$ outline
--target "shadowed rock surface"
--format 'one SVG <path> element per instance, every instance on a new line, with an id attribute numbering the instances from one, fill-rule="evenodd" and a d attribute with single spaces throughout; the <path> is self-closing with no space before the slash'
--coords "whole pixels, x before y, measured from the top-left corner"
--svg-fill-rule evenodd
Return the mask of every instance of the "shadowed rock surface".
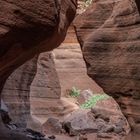
<path id="1" fill-rule="evenodd" d="M 29 0 L 25 1 L 19 0 L 11 1 L 13 0 L 1 0 L 0 3 L 0 60 L 0 95 L 5 82 L 8 77 L 15 69 L 21 65 L 26 61 L 32 58 L 37 54 L 44 51 L 49 51 L 59 46 L 60 43 L 64 40 L 67 29 L 74 17 L 76 9 L 76 0 L 36 0 L 38 1 Z M 5 128 L 0 119 L 0 139 L 7 140 L 10 138 L 11 140 L 20 139 L 31 139 L 26 137 L 23 133 L 15 135 L 17 132 L 14 132 Z"/>
<path id="2" fill-rule="evenodd" d="M 105 92 L 114 97 L 119 104 L 123 112 L 128 118 L 129 122 L 133 128 L 139 126 L 140 114 L 140 53 L 140 42 L 139 38 L 140 34 L 140 17 L 134 0 L 119 0 L 121 1 L 113 0 L 105 1 L 99 0 L 95 0 L 89 7 L 85 12 L 75 18 L 75 25 L 78 39 L 81 45 L 84 57 L 87 65 L 88 71 L 88 75 L 98 83 L 102 87 Z"/>
<path id="3" fill-rule="evenodd" d="M 2 92 L 3 96 L 2 97 L 9 109 L 9 113 L 11 117 L 13 122 L 20 126 L 25 127 L 27 126 L 27 122 L 32 124 L 33 118 L 29 115 L 35 115 L 41 114 L 41 109 L 45 108 L 44 103 L 42 108 L 38 107 L 34 107 L 32 104 L 32 100 L 38 99 L 45 99 L 47 100 L 48 98 L 59 99 L 61 94 L 61 88 L 60 90 L 59 80 L 57 76 L 53 59 L 51 52 L 44 52 L 46 53 L 41 53 L 40 55 L 35 57 L 21 66 L 10 75 L 5 84 Z M 34 110 L 35 110 L 35 114 L 34 114 Z M 30 108 L 31 105 L 31 110 Z M 29 124 L 28 125 L 29 128 Z"/>
<path id="4" fill-rule="evenodd" d="M 13 122 L 23 127 L 26 127 L 27 123 L 28 118 L 29 120 L 30 114 L 30 87 L 33 80 L 35 76 L 37 69 L 37 61 L 38 57 L 36 56 L 31 60 L 27 62 L 23 65 L 21 66 L 10 75 L 8 79 L 7 79 L 2 92 L 2 97 L 8 108 L 9 114 L 11 117 Z"/>

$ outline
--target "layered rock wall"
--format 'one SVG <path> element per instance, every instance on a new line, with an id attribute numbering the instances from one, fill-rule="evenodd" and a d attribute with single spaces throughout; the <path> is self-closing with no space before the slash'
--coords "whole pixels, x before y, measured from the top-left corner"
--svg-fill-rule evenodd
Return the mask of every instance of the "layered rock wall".
<path id="1" fill-rule="evenodd" d="M 131 125 L 139 125 L 140 115 L 140 103 L 139 105 L 140 97 L 140 44 L 139 46 L 140 38 L 140 17 L 134 0 L 105 0 L 107 1 L 100 0 L 96 0 L 91 4 L 85 12 L 80 15 L 76 17 L 75 24 L 78 39 L 81 45 L 83 53 L 87 66 L 88 71 L 88 75 L 98 83 L 104 90 L 107 93 L 114 97 L 118 102 L 123 112 L 128 118 Z"/>
<path id="2" fill-rule="evenodd" d="M 56 71 L 54 62 L 52 53 L 50 52 L 40 53 L 37 63 L 37 72 L 31 86 L 31 91 L 30 96 L 33 98 L 52 98 L 59 99 L 61 95 L 60 83 L 59 82 L 58 76 Z"/>
<path id="3" fill-rule="evenodd" d="M 28 60 L 34 57 L 35 55 L 45 51 L 49 51 L 59 46 L 64 39 L 68 28 L 73 19 L 75 15 L 76 9 L 76 0 L 38 0 L 40 1 L 26 0 L 28 1 L 18 0 L 13 1 L 11 0 L 1 0 L 0 3 L 0 60 L 0 100 L 1 98 L 1 92 L 4 86 L 6 80 L 15 69 L 26 62 Z M 30 139 L 24 135 L 25 131 L 21 134 L 16 134 L 19 132 L 14 132 L 15 135 L 11 135 L 14 133 L 3 126 L 1 118 L 0 117 L 0 139 L 8 140 L 9 139 L 13 140 L 18 139 L 25 139 L 23 140 Z"/>
<path id="4" fill-rule="evenodd" d="M 54 102 L 55 102 L 60 99 L 61 93 L 61 89 L 59 79 L 56 71 L 54 62 L 52 53 L 50 52 L 40 53 L 37 63 L 37 72 L 31 85 L 30 89 L 30 93 L 31 111 L 31 115 L 37 119 L 38 121 L 42 122 L 42 118 L 46 121 L 49 114 L 49 113 L 50 107 L 49 109 L 47 102 L 48 104 L 49 100 L 54 100 Z M 53 104 L 52 105 L 53 107 Z"/>
<path id="5" fill-rule="evenodd" d="M 84 61 L 82 52 L 75 33 L 73 25 L 71 25 L 67 33 L 66 39 L 65 40 L 58 48 L 53 51 L 54 56 L 54 60 L 56 68 L 59 78 L 62 91 L 62 96 L 66 96 L 67 93 L 68 95 L 68 91 L 72 89 L 74 87 L 77 89 L 83 90 L 90 89 L 96 93 L 101 93 L 103 92 L 101 88 L 90 78 L 88 77 L 87 72 L 85 61 Z"/>
<path id="6" fill-rule="evenodd" d="M 33 80 L 36 74 L 37 66 L 37 61 L 38 57 L 36 56 L 31 60 L 27 62 L 20 67 L 11 74 L 7 80 L 4 86 L 2 93 L 2 97 L 4 101 L 8 108 L 10 117 L 11 117 L 12 121 L 18 125 L 21 125 L 22 127 L 26 127 L 27 123 L 28 118 L 29 120 L 30 114 L 30 87 Z"/>
<path id="7" fill-rule="evenodd" d="M 12 2 L 11 0 L 3 1 L 0 2 L 1 7 L 0 18 L 1 23 L 0 24 L 0 45 L 2 46 L 0 52 L 0 74 L 1 80 L 0 78 L 1 90 L 4 82 L 14 69 L 15 69 L 26 61 L 34 56 L 34 55 L 43 51 L 48 51 L 56 47 L 58 47 L 60 43 L 64 40 L 67 29 L 74 17 L 76 8 L 76 1 L 70 1 L 72 0 L 65 1 L 43 0 L 34 2 L 31 0 L 26 1 L 18 0 Z"/>
<path id="8" fill-rule="evenodd" d="M 45 116 L 44 112 L 45 108 L 47 110 L 48 108 L 42 104 L 42 107 L 36 106 L 36 101 L 51 99 L 59 99 L 61 95 L 61 90 L 59 81 L 55 68 L 53 57 L 51 52 L 41 53 L 40 55 L 35 57 L 31 60 L 27 62 L 12 73 L 9 77 L 4 86 L 4 88 L 2 92 L 4 102 L 5 102 L 9 110 L 9 115 L 10 115 L 13 122 L 23 127 L 26 127 L 27 123 L 29 123 L 29 121 L 33 121 L 30 115 L 34 116 L 43 115 Z"/>

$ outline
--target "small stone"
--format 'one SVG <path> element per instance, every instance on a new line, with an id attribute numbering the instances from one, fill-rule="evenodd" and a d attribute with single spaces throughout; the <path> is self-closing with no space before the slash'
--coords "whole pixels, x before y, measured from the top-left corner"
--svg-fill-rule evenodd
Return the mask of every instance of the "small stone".
<path id="1" fill-rule="evenodd" d="M 124 129 L 120 126 L 116 126 L 114 127 L 114 131 L 117 135 L 118 134 L 124 131 Z"/>
<path id="2" fill-rule="evenodd" d="M 54 140 L 56 138 L 53 134 L 52 136 L 50 136 L 47 138 Z"/>
<path id="3" fill-rule="evenodd" d="M 78 102 L 80 105 L 84 103 L 93 97 L 93 92 L 90 90 L 84 90 L 84 92 L 83 90 L 77 98 Z"/>
<path id="4" fill-rule="evenodd" d="M 43 133 L 48 134 L 60 134 L 62 131 L 62 125 L 60 121 L 58 119 L 54 118 L 49 118 L 46 123 L 44 123 L 42 127 L 43 131 Z"/>

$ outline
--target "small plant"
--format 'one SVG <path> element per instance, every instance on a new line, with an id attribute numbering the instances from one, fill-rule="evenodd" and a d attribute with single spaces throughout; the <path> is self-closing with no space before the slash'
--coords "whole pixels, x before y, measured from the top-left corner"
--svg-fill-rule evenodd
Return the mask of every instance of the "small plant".
<path id="1" fill-rule="evenodd" d="M 79 96 L 80 94 L 80 90 L 75 88 L 76 87 L 72 87 L 72 89 L 71 89 L 69 94 L 71 97 L 75 97 L 74 98 Z"/>
<path id="2" fill-rule="evenodd" d="M 102 94 L 97 94 L 99 95 L 95 95 L 90 99 L 83 104 L 81 106 L 82 109 L 89 109 L 96 106 L 97 102 L 108 99 L 109 98 L 110 98 L 108 95 L 104 94 L 100 95 Z"/>

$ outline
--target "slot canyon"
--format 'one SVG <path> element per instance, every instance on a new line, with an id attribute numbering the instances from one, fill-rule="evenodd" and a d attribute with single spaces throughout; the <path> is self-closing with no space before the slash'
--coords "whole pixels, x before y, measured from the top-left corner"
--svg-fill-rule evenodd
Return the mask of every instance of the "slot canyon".
<path id="1" fill-rule="evenodd" d="M 1 0 L 0 3 L 0 116 L 0 140 L 139 140 L 140 134 L 140 44 L 140 31 L 140 4 L 139 0 Z"/>

